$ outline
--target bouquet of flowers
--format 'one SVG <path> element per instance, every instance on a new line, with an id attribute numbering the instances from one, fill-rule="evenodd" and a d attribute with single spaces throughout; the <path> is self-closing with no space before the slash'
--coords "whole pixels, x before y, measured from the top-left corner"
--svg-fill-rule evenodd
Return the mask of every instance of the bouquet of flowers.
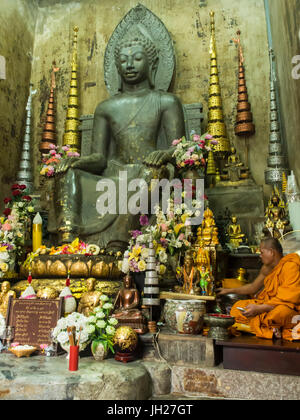
<path id="1" fill-rule="evenodd" d="M 56 327 L 52 330 L 52 338 L 55 343 L 59 343 L 65 350 L 69 345 L 69 336 L 67 330 L 68 327 L 74 327 L 75 325 L 76 331 L 76 342 L 79 336 L 79 346 L 81 351 L 88 345 L 91 340 L 90 335 L 88 331 L 88 318 L 82 314 L 73 311 L 73 313 L 64 318 L 60 318 L 57 323 Z"/>
<path id="2" fill-rule="evenodd" d="M 33 205 L 31 196 L 26 193 L 26 185 L 20 184 L 13 184 L 11 188 L 12 193 L 12 197 L 8 197 L 4 198 L 5 208 L 3 213 L 4 217 L 0 217 L 0 275 L 8 271 L 15 262 L 15 257 L 19 257 L 23 254 L 23 249 L 26 239 L 31 239 L 25 236 L 29 234 L 30 230 L 28 226 L 31 221 L 31 217 L 35 210 Z"/>
<path id="3" fill-rule="evenodd" d="M 66 254 L 84 254 L 88 253 L 89 249 L 88 248 L 88 244 L 76 238 L 71 244 L 65 244 L 58 247 L 51 247 L 49 251 L 49 255 Z"/>
<path id="4" fill-rule="evenodd" d="M 80 154 L 77 152 L 73 152 L 71 151 L 69 146 L 63 146 L 60 148 L 57 146 L 51 143 L 49 147 L 50 147 L 50 149 L 49 153 L 44 156 L 42 160 L 43 164 L 40 170 L 40 175 L 46 176 L 49 177 L 54 176 L 55 172 L 55 169 L 58 163 L 63 159 L 65 159 L 69 157 L 80 157 Z"/>
<path id="5" fill-rule="evenodd" d="M 113 338 L 116 331 L 115 327 L 118 323 L 118 320 L 110 315 L 113 305 L 110 298 L 106 295 L 102 294 L 100 298 L 103 306 L 96 307 L 94 311 L 88 318 L 88 322 L 87 331 L 89 334 L 92 341 L 92 346 L 96 347 L 91 351 L 94 351 L 98 344 L 102 342 L 105 352 L 109 348 L 114 354 L 113 342 Z"/>
<path id="6" fill-rule="evenodd" d="M 193 131 L 191 134 L 191 139 L 189 140 L 184 137 L 177 139 L 172 142 L 172 145 L 176 147 L 174 152 L 172 156 L 175 158 L 177 168 L 181 170 L 189 168 L 195 168 L 204 172 L 206 165 L 206 160 L 205 158 L 207 154 L 212 148 L 212 147 L 218 143 L 210 134 L 205 134 L 201 136 L 196 134 Z"/>

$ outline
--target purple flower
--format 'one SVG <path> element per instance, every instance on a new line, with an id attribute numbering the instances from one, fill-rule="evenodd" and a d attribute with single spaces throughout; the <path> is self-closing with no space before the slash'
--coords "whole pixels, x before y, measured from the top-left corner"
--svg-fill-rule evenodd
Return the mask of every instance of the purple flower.
<path id="1" fill-rule="evenodd" d="M 147 226 L 149 224 L 149 220 L 147 216 L 148 215 L 141 215 L 139 219 L 139 221 L 142 227 L 143 226 Z"/>
<path id="2" fill-rule="evenodd" d="M 142 232 L 139 230 L 135 230 L 131 232 L 132 238 L 136 239 L 139 235 L 142 235 Z"/>
<path id="3" fill-rule="evenodd" d="M 210 141 L 210 144 L 215 145 L 219 144 L 218 143 L 218 141 L 214 139 Z"/>

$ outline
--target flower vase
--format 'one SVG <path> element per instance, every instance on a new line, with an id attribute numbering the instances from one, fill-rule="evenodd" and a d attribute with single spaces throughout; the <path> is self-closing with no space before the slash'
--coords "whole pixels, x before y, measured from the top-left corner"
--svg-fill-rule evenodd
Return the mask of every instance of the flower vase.
<path id="1" fill-rule="evenodd" d="M 109 351 L 108 346 L 106 346 L 106 350 L 104 344 L 100 341 L 92 341 L 91 346 L 91 351 L 95 360 L 97 361 L 101 361 L 105 359 L 107 356 Z"/>

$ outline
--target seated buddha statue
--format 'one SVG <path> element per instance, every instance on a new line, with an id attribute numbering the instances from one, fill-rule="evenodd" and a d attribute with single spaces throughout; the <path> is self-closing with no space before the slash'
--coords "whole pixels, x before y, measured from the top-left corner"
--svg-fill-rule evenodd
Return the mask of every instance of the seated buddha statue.
<path id="1" fill-rule="evenodd" d="M 123 287 L 119 291 L 116 297 L 114 305 L 114 311 L 112 316 L 118 320 L 119 326 L 124 325 L 131 326 L 137 333 L 144 334 L 147 330 L 147 325 L 146 319 L 139 308 L 140 302 L 140 298 L 139 293 L 134 284 L 131 275 L 127 274 L 123 279 Z"/>
<path id="2" fill-rule="evenodd" d="M 276 186 L 273 191 L 266 210 L 265 215 L 266 220 L 264 225 L 263 232 L 266 237 L 271 236 L 279 240 L 283 235 L 292 230 L 287 214 L 286 210 L 286 206 L 284 201 L 281 197 L 279 192 Z"/>
<path id="3" fill-rule="evenodd" d="M 96 279 L 94 278 L 88 278 L 86 281 L 87 291 L 83 293 L 79 302 L 78 306 L 77 311 L 88 317 L 93 312 L 96 307 L 101 306 L 101 302 L 100 298 L 101 296 L 101 292 L 96 290 L 95 291 Z"/>
<path id="4" fill-rule="evenodd" d="M 228 227 L 228 235 L 230 244 L 235 248 L 238 248 L 244 241 L 245 243 L 245 234 L 243 234 L 241 228 L 240 224 L 237 223 L 237 217 L 235 216 L 231 216 L 231 222 L 229 226 Z"/>
<path id="5" fill-rule="evenodd" d="M 120 182 L 121 177 L 126 177 L 127 184 L 134 179 L 142 179 L 148 183 L 154 178 L 172 178 L 174 171 L 172 160 L 173 149 L 171 143 L 185 134 L 185 128 L 182 104 L 174 94 L 155 89 L 156 75 L 160 57 L 155 44 L 147 35 L 146 30 L 140 31 L 140 25 L 136 25 L 117 43 L 114 52 L 115 64 L 120 80 L 119 93 L 98 104 L 95 111 L 92 138 L 92 153 L 88 156 L 67 158 L 58 164 L 55 179 L 55 195 L 49 217 L 48 231 L 59 234 L 59 242 L 70 242 L 76 235 L 88 242 L 92 241 L 102 247 L 125 250 L 130 236 L 129 232 L 139 228 L 138 215 L 130 213 L 119 198 L 122 188 Z M 108 180 L 114 185 L 116 204 L 112 211 L 98 212 L 97 207 L 100 198 L 101 182 Z M 163 130 L 166 146 L 163 150 L 158 148 L 160 135 Z M 128 191 L 127 204 L 134 193 Z M 124 211 L 119 211 L 120 204 L 124 207 Z"/>
<path id="6" fill-rule="evenodd" d="M 225 181 L 236 182 L 249 178 L 249 169 L 245 167 L 243 163 L 240 160 L 239 156 L 237 155 L 235 147 L 231 147 L 231 153 L 228 157 L 227 164 L 226 162 L 225 167 L 221 176 L 221 179 Z"/>
<path id="7" fill-rule="evenodd" d="M 204 212 L 203 219 L 202 223 L 197 230 L 197 242 L 203 246 L 215 246 L 219 244 L 218 235 L 218 229 L 216 226 L 214 218 L 213 213 L 208 207 Z"/>

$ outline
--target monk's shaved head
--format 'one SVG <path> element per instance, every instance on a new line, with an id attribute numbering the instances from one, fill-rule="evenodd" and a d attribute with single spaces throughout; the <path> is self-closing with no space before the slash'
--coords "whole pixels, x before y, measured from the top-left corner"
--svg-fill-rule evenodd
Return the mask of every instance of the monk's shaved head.
<path id="1" fill-rule="evenodd" d="M 269 238 L 263 239 L 261 242 L 261 247 L 267 249 L 272 249 L 276 251 L 282 256 L 283 254 L 283 249 L 278 239 L 271 237 Z"/>

